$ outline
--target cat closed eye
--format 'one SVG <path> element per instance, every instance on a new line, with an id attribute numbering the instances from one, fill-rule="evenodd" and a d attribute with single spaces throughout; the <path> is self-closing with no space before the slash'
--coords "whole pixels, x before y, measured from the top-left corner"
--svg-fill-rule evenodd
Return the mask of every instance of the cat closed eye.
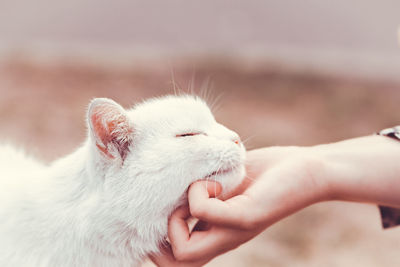
<path id="1" fill-rule="evenodd" d="M 188 137 L 202 134 L 204 133 L 196 132 L 190 132 L 192 133 L 177 134 L 176 137 Z"/>

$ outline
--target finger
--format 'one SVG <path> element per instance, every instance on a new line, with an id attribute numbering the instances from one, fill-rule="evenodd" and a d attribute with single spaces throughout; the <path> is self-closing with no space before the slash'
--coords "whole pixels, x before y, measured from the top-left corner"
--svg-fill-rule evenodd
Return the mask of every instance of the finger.
<path id="1" fill-rule="evenodd" d="M 210 258 L 203 258 L 197 261 L 180 261 L 176 260 L 174 256 L 170 245 L 168 245 L 160 247 L 160 252 L 156 254 L 153 254 L 149 255 L 150 260 L 156 265 L 160 267 L 200 267 L 207 263 L 207 262 L 211 260 Z"/>
<path id="2" fill-rule="evenodd" d="M 188 225 L 186 221 L 190 216 L 189 208 L 188 206 L 184 206 L 179 208 L 171 215 L 171 216 L 169 220 L 168 227 L 168 237 L 171 243 L 173 250 L 174 248 L 174 244 L 185 244 L 189 239 L 190 234 L 190 230 Z"/>
<path id="3" fill-rule="evenodd" d="M 221 194 L 222 190 L 222 186 L 217 182 L 211 181 L 200 181 L 195 183 L 200 183 L 204 185 L 205 185 L 209 197 L 216 197 Z"/>
<path id="4" fill-rule="evenodd" d="M 191 236 L 186 220 L 190 215 L 188 206 L 177 209 L 174 213 L 173 213 L 169 221 L 168 228 L 168 235 L 170 242 L 173 254 L 175 258 L 180 261 L 192 261 L 192 253 L 198 253 L 194 250 L 191 250 L 190 248 L 203 238 L 203 236 L 199 234 L 201 232 L 193 232 Z M 188 248 L 191 252 L 188 254 Z M 201 257 L 196 258 L 201 260 Z"/>
<path id="5" fill-rule="evenodd" d="M 180 261 L 198 261 L 196 262 L 202 261 L 206 262 L 223 253 L 237 246 L 232 240 L 237 234 L 234 229 L 213 227 L 209 230 L 204 232 L 193 232 L 189 239 L 183 243 L 173 244 L 175 248 L 173 252 L 176 259 Z"/>
<path id="6" fill-rule="evenodd" d="M 199 182 L 191 185 L 189 189 L 188 196 L 190 209 L 190 213 L 195 217 L 201 220 L 209 222 L 213 224 L 223 224 L 224 226 L 228 226 L 246 229 L 252 226 L 252 217 L 249 211 L 249 207 L 252 207 L 251 199 L 246 195 L 239 195 L 225 201 L 214 198 L 210 198 L 208 187 L 205 186 L 205 182 Z"/>
<path id="7" fill-rule="evenodd" d="M 169 245 L 167 246 L 163 246 L 159 254 L 153 254 L 149 255 L 150 260 L 156 265 L 159 266 L 167 267 L 168 266 L 175 266 L 176 264 L 175 258 L 174 257 L 170 246 Z"/>
<path id="8" fill-rule="evenodd" d="M 191 236 L 186 220 L 190 215 L 188 206 L 180 208 L 173 213 L 169 221 L 168 228 L 168 236 L 170 241 L 172 253 L 168 253 L 167 252 L 167 256 L 160 257 L 156 259 L 159 262 L 163 261 L 165 263 L 171 262 L 171 254 L 172 254 L 175 261 L 184 262 L 192 261 L 191 262 L 198 260 L 205 261 L 211 260 L 208 258 L 202 256 L 205 254 L 190 248 L 198 242 L 203 237 L 195 232 Z M 193 255 L 200 255 L 194 258 Z M 210 254 L 208 250 L 206 254 Z"/>

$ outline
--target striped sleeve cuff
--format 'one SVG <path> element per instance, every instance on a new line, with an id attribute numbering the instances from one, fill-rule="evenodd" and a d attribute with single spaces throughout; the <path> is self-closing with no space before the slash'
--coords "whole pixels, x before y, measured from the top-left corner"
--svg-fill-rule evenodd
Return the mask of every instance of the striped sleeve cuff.
<path id="1" fill-rule="evenodd" d="M 383 228 L 389 228 L 400 225 L 400 209 L 391 207 L 383 206 L 379 206 L 379 207 L 381 218 Z M 396 126 L 396 127 L 385 129 L 379 132 L 378 135 L 386 136 L 394 139 L 400 141 L 400 126 Z"/>

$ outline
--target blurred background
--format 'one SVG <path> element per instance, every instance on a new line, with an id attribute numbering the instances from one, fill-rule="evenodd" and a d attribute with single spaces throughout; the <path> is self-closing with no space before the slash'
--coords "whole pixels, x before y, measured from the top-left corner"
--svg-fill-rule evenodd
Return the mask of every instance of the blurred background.
<path id="1" fill-rule="evenodd" d="M 240 134 L 250 149 L 269 145 L 310 145 L 370 134 L 382 128 L 400 124 L 398 112 L 400 96 L 400 50 L 397 39 L 397 29 L 400 24 L 400 2 L 396 0 L 325 0 L 289 1 L 181 0 L 121 0 L 107 1 L 101 0 L 37 1 L 1 0 L 0 6 L 0 138 L 23 147 L 42 160 L 49 161 L 72 151 L 85 139 L 85 108 L 92 97 L 110 97 L 127 107 L 146 98 L 173 93 L 173 79 L 182 92 L 193 86 L 198 93 L 206 90 L 211 101 L 218 99 L 217 119 Z M 312 206 L 274 225 L 253 241 L 211 262 L 208 266 L 400 266 L 400 228 L 382 231 L 377 208 L 371 205 L 331 202 Z"/>

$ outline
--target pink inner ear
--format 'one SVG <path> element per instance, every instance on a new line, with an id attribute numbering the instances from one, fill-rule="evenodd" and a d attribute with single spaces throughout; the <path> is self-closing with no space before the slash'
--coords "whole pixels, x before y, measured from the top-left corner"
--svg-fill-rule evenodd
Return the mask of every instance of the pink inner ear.
<path id="1" fill-rule="evenodd" d="M 132 133 L 132 129 L 130 128 L 129 123 L 125 115 L 121 113 L 118 107 L 112 104 L 104 103 L 102 105 L 96 106 L 92 108 L 90 117 L 92 125 L 93 130 L 96 137 L 96 145 L 100 151 L 110 158 L 116 158 L 109 152 L 109 144 L 115 145 L 117 149 L 120 153 L 123 158 L 125 151 L 128 147 L 129 136 L 128 135 Z"/>

